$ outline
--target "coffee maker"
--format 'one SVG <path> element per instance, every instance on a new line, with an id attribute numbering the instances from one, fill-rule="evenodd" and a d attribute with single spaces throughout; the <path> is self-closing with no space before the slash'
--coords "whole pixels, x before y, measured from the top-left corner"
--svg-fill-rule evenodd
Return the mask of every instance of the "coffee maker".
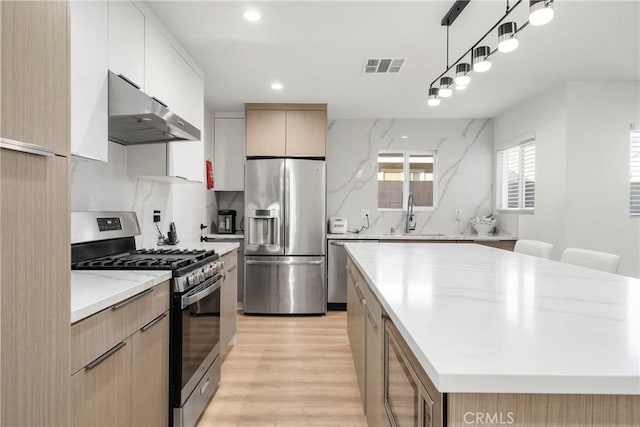
<path id="1" fill-rule="evenodd" d="M 236 210 L 225 209 L 223 210 L 218 210 L 218 219 L 217 223 L 218 225 L 217 229 L 219 234 L 236 234 Z"/>

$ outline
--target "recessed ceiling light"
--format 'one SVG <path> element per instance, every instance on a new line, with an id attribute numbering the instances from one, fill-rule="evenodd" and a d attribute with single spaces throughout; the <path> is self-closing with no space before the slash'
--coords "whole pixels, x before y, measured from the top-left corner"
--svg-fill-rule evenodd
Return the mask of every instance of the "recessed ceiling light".
<path id="1" fill-rule="evenodd" d="M 279 90 L 283 89 L 283 85 L 281 83 L 275 82 L 271 84 L 271 88 L 275 90 Z"/>
<path id="2" fill-rule="evenodd" d="M 261 15 L 258 11 L 254 10 L 248 10 L 244 12 L 243 16 L 246 20 L 251 21 L 253 22 L 258 21 L 261 19 Z"/>
<path id="3" fill-rule="evenodd" d="M 407 135 L 403 135 L 402 134 L 401 139 L 408 139 L 408 136 Z"/>

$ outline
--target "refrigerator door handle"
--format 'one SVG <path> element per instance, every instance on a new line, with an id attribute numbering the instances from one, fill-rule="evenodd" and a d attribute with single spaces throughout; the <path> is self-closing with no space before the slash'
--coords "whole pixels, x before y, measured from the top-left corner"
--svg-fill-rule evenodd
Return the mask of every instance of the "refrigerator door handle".
<path id="1" fill-rule="evenodd" d="M 283 188 L 284 204 L 283 238 L 284 246 L 284 254 L 288 254 L 288 249 L 290 245 L 289 238 L 290 240 L 290 234 L 289 230 L 291 217 L 290 206 L 291 208 L 291 200 L 293 196 L 290 190 L 290 172 L 286 159 L 284 162 L 284 190 Z"/>
<path id="2" fill-rule="evenodd" d="M 302 261 L 287 260 L 285 261 L 267 261 L 251 260 L 247 260 L 246 263 L 248 265 L 319 265 L 323 264 L 324 260 Z"/>

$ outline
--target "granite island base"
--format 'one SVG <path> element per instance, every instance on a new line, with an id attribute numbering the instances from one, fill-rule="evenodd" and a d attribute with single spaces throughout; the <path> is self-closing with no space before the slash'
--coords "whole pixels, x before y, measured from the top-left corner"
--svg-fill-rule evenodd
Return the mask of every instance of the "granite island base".
<path id="1" fill-rule="evenodd" d="M 434 245 L 402 244 L 390 246 L 346 244 L 348 255 L 348 332 L 365 412 L 370 426 L 437 426 L 508 425 L 533 427 L 566 426 L 640 426 L 640 280 L 633 279 L 475 245 Z"/>

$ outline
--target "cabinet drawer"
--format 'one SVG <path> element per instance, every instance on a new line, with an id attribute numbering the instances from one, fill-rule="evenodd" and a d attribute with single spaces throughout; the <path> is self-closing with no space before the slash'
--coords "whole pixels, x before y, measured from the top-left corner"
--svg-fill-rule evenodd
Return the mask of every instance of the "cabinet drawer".
<path id="1" fill-rule="evenodd" d="M 234 266 L 237 267 L 237 254 L 236 250 L 234 250 L 222 256 L 222 261 L 224 264 L 224 271 L 228 271 L 232 269 Z"/>
<path id="2" fill-rule="evenodd" d="M 357 287 L 365 300 L 367 305 L 367 315 L 371 316 L 375 326 L 381 329 L 382 323 L 382 309 L 377 298 L 370 289 L 364 278 L 351 259 L 348 257 L 347 266 L 348 273 L 351 274 L 356 282 Z"/>
<path id="3" fill-rule="evenodd" d="M 169 309 L 169 280 L 158 285 L 151 289 L 151 292 L 138 299 L 137 303 L 138 307 L 139 320 L 137 330 Z"/>

